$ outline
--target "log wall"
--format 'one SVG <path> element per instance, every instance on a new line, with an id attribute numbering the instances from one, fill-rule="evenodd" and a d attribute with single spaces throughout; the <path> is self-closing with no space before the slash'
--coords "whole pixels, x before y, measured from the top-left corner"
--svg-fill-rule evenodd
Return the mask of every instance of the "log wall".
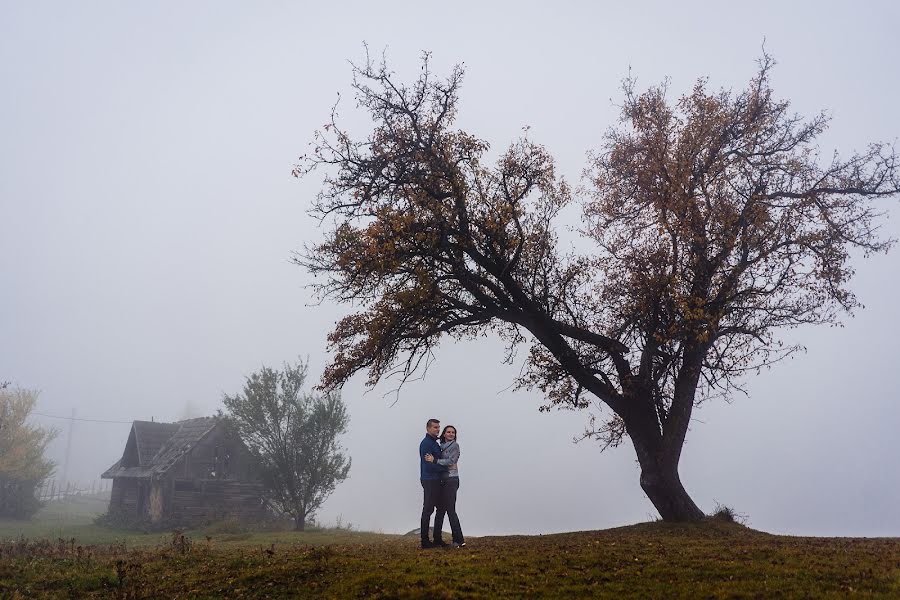
<path id="1" fill-rule="evenodd" d="M 137 510 L 138 493 L 138 484 L 137 480 L 122 478 L 118 478 L 113 480 L 110 503 L 110 508 L 122 509 L 123 511 L 133 512 Z"/>
<path id="2" fill-rule="evenodd" d="M 167 516 L 179 523 L 198 525 L 228 517 L 249 521 L 261 520 L 267 515 L 262 503 L 263 491 L 262 485 L 256 482 L 243 482 L 232 480 L 208 480 L 175 480 L 172 493 L 172 499 Z"/>

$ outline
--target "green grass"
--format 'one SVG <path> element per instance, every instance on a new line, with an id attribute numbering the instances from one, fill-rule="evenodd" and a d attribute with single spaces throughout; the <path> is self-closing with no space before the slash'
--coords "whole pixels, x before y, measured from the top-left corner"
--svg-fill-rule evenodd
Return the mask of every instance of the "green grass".
<path id="1" fill-rule="evenodd" d="M 30 540 L 49 540 L 55 543 L 60 539 L 68 540 L 75 539 L 78 545 L 110 546 L 124 544 L 126 548 L 153 547 L 170 543 L 171 532 L 146 532 L 114 529 L 94 524 L 94 519 L 107 509 L 108 498 L 96 497 L 82 497 L 47 504 L 29 521 L 0 519 L 0 543 L 11 542 L 24 538 Z M 205 541 L 208 536 L 219 545 L 278 545 L 302 543 L 312 545 L 360 543 L 366 541 L 380 541 L 394 536 L 336 528 L 314 528 L 302 533 L 290 531 L 253 531 L 220 523 L 207 527 L 183 532 L 190 538 Z"/>
<path id="2" fill-rule="evenodd" d="M 108 544 L 124 542 L 129 546 L 158 544 L 164 538 L 159 534 L 146 534 L 112 530 L 94 525 L 94 518 L 107 510 L 108 499 L 101 496 L 73 497 L 65 501 L 48 503 L 29 521 L 0 519 L 0 541 L 14 540 L 23 537 L 30 539 L 41 539 L 76 538 L 80 544 Z"/>
<path id="3" fill-rule="evenodd" d="M 330 598 L 376 597 L 389 598 L 560 598 L 584 596 L 607 598 L 896 598 L 900 597 L 900 539 L 805 538 L 770 535 L 733 524 L 712 522 L 690 525 L 650 523 L 609 530 L 536 536 L 470 538 L 468 548 L 460 550 L 418 550 L 416 536 L 393 536 L 342 531 L 209 534 L 198 533 L 174 544 L 171 536 L 155 545 L 134 546 L 65 544 L 58 542 L 10 542 L 0 545 L 0 597 L 247 598 L 325 597 Z"/>

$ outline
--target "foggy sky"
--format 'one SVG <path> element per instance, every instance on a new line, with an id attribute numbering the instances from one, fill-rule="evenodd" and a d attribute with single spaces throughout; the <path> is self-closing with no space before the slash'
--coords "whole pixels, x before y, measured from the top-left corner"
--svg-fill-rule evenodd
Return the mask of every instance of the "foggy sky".
<path id="1" fill-rule="evenodd" d="M 776 93 L 807 117 L 824 108 L 834 119 L 821 141 L 825 158 L 835 147 L 846 155 L 900 135 L 897 25 L 900 13 L 895 3 L 752 3 L 608 3 L 399 3 L 215 2 L 2 2 L 0 10 L 0 379 L 41 391 L 37 412 L 127 423 L 74 423 L 69 478 L 93 480 L 122 454 L 131 419 L 170 420 L 212 414 L 253 370 L 308 356 L 315 377 L 325 365 L 325 335 L 347 308 L 314 303 L 307 273 L 288 262 L 292 252 L 321 237 L 317 222 L 305 214 L 322 174 L 298 181 L 289 172 L 342 92 L 339 112 L 351 131 L 364 136 L 367 122 L 351 98 L 349 60 L 362 61 L 364 40 L 408 82 L 418 76 L 420 52 L 430 50 L 437 75 L 465 62 L 458 126 L 491 143 L 494 156 L 529 128 L 529 138 L 547 146 L 568 182 L 578 184 L 588 150 L 599 146 L 603 132 L 615 123 L 621 81 L 631 68 L 640 89 L 669 78 L 673 98 L 707 75 L 711 86 L 741 89 L 754 74 L 762 46 L 779 62 L 771 78 Z M 722 502 L 749 516 L 749 526 L 772 532 L 815 535 L 900 536 L 898 457 L 897 297 L 900 251 L 857 261 L 853 289 L 865 306 L 841 328 L 802 328 L 784 334 L 809 350 L 746 381 L 749 396 L 697 409 L 680 465 L 683 483 L 704 511 Z M 363 529 L 402 533 L 416 527 L 421 498 L 416 450 L 430 416 L 458 426 L 461 450 L 458 511 L 466 534 L 534 533 L 605 528 L 653 518 L 655 511 L 640 489 L 631 445 L 602 453 L 590 441 L 572 444 L 588 420 L 585 412 L 538 413 L 539 395 L 510 389 L 522 363 L 502 365 L 503 345 L 486 337 L 475 342 L 442 345 L 427 376 L 393 395 L 391 382 L 367 392 L 359 375 L 344 388 L 352 426 L 344 441 L 353 461 L 349 480 L 339 486 L 318 517 L 326 523 L 340 517 Z M 37 416 L 34 421 L 61 430 L 50 452 L 63 468 L 68 422 Z M 889 201 L 884 236 L 899 237 L 897 201 Z"/>

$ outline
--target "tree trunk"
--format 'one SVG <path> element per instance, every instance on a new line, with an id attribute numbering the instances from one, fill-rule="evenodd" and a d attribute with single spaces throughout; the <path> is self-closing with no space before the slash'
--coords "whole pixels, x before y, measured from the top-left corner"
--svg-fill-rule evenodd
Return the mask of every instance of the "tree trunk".
<path id="1" fill-rule="evenodd" d="M 292 490 L 291 494 L 292 498 L 293 510 L 290 514 L 294 517 L 294 531 L 305 531 L 306 519 L 308 512 L 305 503 L 300 499 L 298 497 L 296 490 Z"/>
<path id="2" fill-rule="evenodd" d="M 704 518 L 704 514 L 695 503 L 683 487 L 676 467 L 668 468 L 661 468 L 657 465 L 646 467 L 642 465 L 640 480 L 640 485 L 657 510 L 664 521 L 673 522 L 698 521 Z"/>
<path id="3" fill-rule="evenodd" d="M 637 432 L 630 428 L 629 433 L 633 443 L 641 469 L 640 485 L 664 521 L 675 522 L 699 521 L 705 516 L 686 491 L 681 483 L 678 471 L 678 462 L 680 455 L 680 446 L 676 452 L 662 443 L 661 436 Z"/>
<path id="4" fill-rule="evenodd" d="M 664 521 L 675 522 L 699 521 L 705 516 L 683 487 L 678 471 L 678 466 L 693 407 L 700 368 L 706 349 L 693 344 L 685 352 L 684 360 L 676 379 L 673 399 L 665 419 L 661 424 L 651 395 L 646 389 L 634 397 L 630 409 L 623 417 L 634 446 L 641 469 L 640 485 Z"/>

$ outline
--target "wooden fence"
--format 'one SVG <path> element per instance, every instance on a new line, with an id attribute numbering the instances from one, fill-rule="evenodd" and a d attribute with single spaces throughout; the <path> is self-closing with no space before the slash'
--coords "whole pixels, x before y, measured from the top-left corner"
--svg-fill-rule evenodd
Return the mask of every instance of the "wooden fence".
<path id="1" fill-rule="evenodd" d="M 89 483 L 81 482 L 59 482 L 55 480 L 46 480 L 42 485 L 35 489 L 35 496 L 42 502 L 65 501 L 78 496 L 94 496 L 109 495 L 111 487 L 112 480 L 94 480 Z"/>

